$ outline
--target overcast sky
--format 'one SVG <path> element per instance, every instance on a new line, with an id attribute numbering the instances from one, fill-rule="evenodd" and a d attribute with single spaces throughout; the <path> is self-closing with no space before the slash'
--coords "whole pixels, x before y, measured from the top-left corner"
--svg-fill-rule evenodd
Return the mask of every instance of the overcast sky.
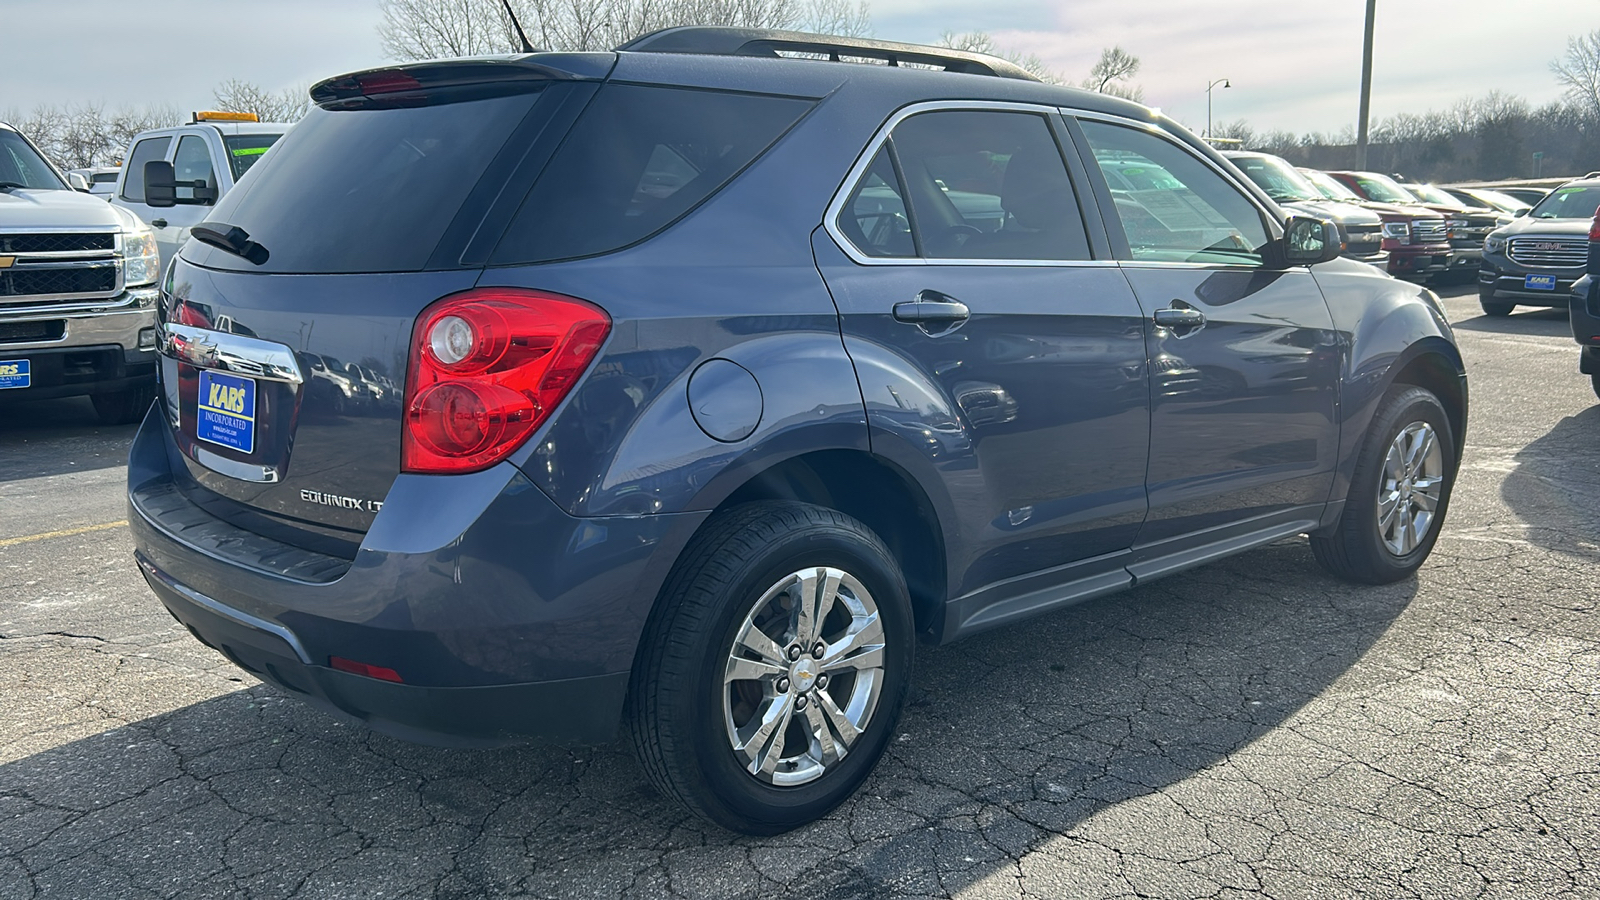
<path id="1" fill-rule="evenodd" d="M 931 43 L 945 31 L 987 30 L 1006 48 L 1033 53 L 1073 81 L 1084 76 L 1103 48 L 1117 43 L 1144 60 L 1138 78 L 1148 102 L 1198 130 L 1206 123 L 1206 82 L 1226 76 L 1233 87 L 1214 90 L 1214 120 L 1247 119 L 1256 130 L 1335 131 L 1356 121 L 1364 3 L 1358 0 L 1256 2 L 1220 4 L 1175 0 L 872 0 L 872 13 L 879 38 Z M 280 89 L 384 62 L 376 32 L 377 0 L 272 0 L 248 5 L 209 0 L 71 0 L 0 0 L 0 109 L 29 109 L 37 103 L 174 104 L 186 110 L 207 106 L 213 85 L 233 77 Z M 1600 2 L 1589 0 L 1410 2 L 1380 0 L 1375 53 L 1373 117 L 1446 108 L 1461 98 L 1500 89 L 1543 104 L 1561 93 L 1547 65 L 1562 52 L 1567 36 L 1600 29 Z"/>

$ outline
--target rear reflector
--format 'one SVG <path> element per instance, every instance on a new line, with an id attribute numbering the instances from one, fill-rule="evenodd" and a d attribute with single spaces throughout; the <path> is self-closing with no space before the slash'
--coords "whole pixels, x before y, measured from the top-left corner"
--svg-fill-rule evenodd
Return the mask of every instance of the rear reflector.
<path id="1" fill-rule="evenodd" d="M 394 669 L 366 664 L 333 655 L 330 659 L 330 667 L 336 670 L 390 682 L 403 683 L 403 679 Z"/>

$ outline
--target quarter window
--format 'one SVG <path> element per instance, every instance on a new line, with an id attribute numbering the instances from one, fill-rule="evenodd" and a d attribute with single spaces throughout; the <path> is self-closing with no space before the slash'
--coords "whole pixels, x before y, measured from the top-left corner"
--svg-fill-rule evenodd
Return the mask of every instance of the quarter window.
<path id="1" fill-rule="evenodd" d="M 1244 265 L 1260 265 L 1269 236 L 1257 207 L 1222 176 L 1191 153 L 1166 139 L 1144 131 L 1092 121 L 1081 123 L 1099 167 L 1108 184 L 1133 260 Z"/>
<path id="2" fill-rule="evenodd" d="M 125 165 L 126 172 L 121 196 L 127 201 L 145 202 L 144 167 L 147 162 L 164 159 L 171 142 L 171 137 L 157 137 L 138 141 Z"/>
<path id="3" fill-rule="evenodd" d="M 876 257 L 902 258 L 916 256 L 901 184 L 894 170 L 887 145 L 880 150 L 840 216 L 840 226 L 847 238 L 865 254 Z"/>

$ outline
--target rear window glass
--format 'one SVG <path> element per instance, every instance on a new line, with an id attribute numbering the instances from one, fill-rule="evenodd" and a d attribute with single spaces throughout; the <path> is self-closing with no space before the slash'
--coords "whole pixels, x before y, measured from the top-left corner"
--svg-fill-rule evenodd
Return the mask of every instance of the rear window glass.
<path id="1" fill-rule="evenodd" d="M 230 166 L 236 183 L 282 135 L 276 134 L 259 134 L 257 135 L 246 135 L 228 136 L 223 139 L 228 152 Z"/>
<path id="2" fill-rule="evenodd" d="M 715 192 L 757 157 L 805 113 L 812 102 L 790 98 L 620 84 L 603 87 L 532 188 L 492 257 L 491 264 L 502 265 L 582 257 L 608 252 L 632 244 L 664 228 Z"/>
<path id="3" fill-rule="evenodd" d="M 206 255 L 204 264 L 257 272 L 339 273 L 420 271 L 486 168 L 539 97 L 536 92 L 432 106 L 333 110 L 315 108 L 275 145 L 249 183 L 225 195 L 208 219 L 241 227 L 270 254 L 261 267 L 221 251 Z"/>

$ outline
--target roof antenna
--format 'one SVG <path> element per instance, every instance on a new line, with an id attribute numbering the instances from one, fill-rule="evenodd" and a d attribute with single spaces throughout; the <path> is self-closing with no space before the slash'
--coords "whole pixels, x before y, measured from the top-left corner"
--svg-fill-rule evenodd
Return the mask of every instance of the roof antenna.
<path id="1" fill-rule="evenodd" d="M 521 52 L 526 53 L 533 53 L 538 51 L 531 44 L 512 10 L 509 0 L 502 0 L 506 12 L 521 42 Z"/>

